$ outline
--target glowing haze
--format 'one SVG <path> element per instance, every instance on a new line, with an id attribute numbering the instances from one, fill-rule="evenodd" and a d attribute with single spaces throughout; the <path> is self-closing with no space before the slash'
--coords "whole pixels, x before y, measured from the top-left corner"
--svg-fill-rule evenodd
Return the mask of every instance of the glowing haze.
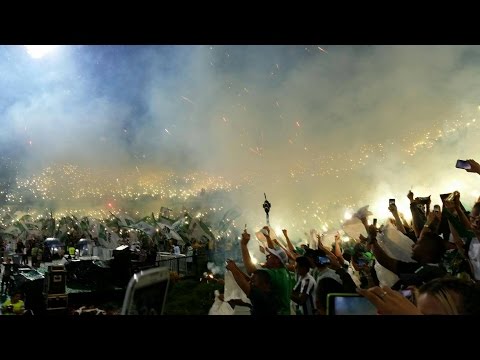
<path id="1" fill-rule="evenodd" d="M 361 206 L 368 204 L 379 219 L 387 215 L 388 198 L 396 198 L 400 211 L 409 212 L 405 196 L 411 186 L 418 197 L 432 195 L 433 203 L 438 203 L 438 193 L 460 190 L 467 209 L 478 195 L 478 176 L 454 168 L 456 159 L 475 158 L 479 161 L 480 48 L 468 46 L 61 46 L 53 54 L 36 61 L 21 46 L 2 46 L 0 50 L 2 96 L 0 100 L 0 143 L 2 154 L 2 204 L 20 206 L 19 197 L 28 192 L 31 208 L 37 199 L 68 202 L 68 207 L 103 206 L 111 200 L 113 187 L 128 198 L 130 207 L 143 214 L 142 194 L 153 199 L 156 210 L 172 193 L 193 196 L 202 189 L 225 192 L 229 207 L 236 205 L 243 211 L 239 222 L 251 228 L 262 225 L 265 219 L 262 204 L 264 191 L 272 204 L 271 221 L 274 228 L 288 227 L 296 238 L 311 228 L 332 229 Z M 169 176 L 169 196 L 158 198 L 164 178 Z"/>

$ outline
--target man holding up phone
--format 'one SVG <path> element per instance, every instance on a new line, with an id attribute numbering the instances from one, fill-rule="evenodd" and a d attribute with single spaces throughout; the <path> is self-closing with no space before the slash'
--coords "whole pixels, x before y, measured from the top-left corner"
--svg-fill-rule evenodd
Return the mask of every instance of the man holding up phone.
<path id="1" fill-rule="evenodd" d="M 410 285 L 421 286 L 422 284 L 435 278 L 446 276 L 446 271 L 441 265 L 442 258 L 445 251 L 444 240 L 430 230 L 427 223 L 420 235 L 417 241 L 412 247 L 412 259 L 417 262 L 406 262 L 395 259 L 388 255 L 377 242 L 377 230 L 372 224 L 369 228 L 369 242 L 376 259 L 382 266 L 396 274 L 401 279 L 392 288 L 398 289 L 403 286 L 405 287 Z"/>

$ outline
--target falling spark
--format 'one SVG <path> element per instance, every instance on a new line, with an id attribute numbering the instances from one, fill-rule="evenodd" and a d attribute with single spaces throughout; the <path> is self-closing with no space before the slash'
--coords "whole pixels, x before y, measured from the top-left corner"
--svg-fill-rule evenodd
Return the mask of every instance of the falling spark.
<path id="1" fill-rule="evenodd" d="M 297 127 L 300 127 L 300 124 L 297 120 L 296 123 Z"/>
<path id="2" fill-rule="evenodd" d="M 260 154 L 259 150 L 257 146 L 256 150 L 251 147 L 248 149 L 254 153 L 260 156 L 261 156 L 261 152 Z"/>
<path id="3" fill-rule="evenodd" d="M 172 134 L 168 131 L 169 130 L 165 128 L 165 131 L 170 135 Z"/>
<path id="4" fill-rule="evenodd" d="M 194 105 L 194 103 L 189 99 L 187 97 L 181 96 L 181 98 L 185 100 Z"/>
<path id="5" fill-rule="evenodd" d="M 319 46 L 318 45 L 318 49 L 322 51 L 323 52 L 324 52 L 328 54 L 328 52 Z"/>

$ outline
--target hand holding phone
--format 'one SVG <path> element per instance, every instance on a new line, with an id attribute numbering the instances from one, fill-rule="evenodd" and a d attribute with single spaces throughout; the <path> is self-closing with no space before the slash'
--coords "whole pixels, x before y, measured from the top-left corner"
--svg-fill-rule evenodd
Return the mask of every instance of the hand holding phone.
<path id="1" fill-rule="evenodd" d="M 471 166 L 469 162 L 465 160 L 457 160 L 456 164 L 456 168 L 468 170 L 472 169 L 471 168 Z"/>

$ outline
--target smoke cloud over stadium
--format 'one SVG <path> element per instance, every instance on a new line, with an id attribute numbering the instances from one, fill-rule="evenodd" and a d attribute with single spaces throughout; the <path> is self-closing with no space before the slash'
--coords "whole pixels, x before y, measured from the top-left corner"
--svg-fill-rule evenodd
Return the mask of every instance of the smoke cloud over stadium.
<path id="1" fill-rule="evenodd" d="M 76 46 L 57 46 L 41 56 L 34 55 L 23 46 L 1 46 L 0 53 L 2 95 L 0 99 L 1 201 L 4 206 L 104 208 L 110 209 L 127 208 L 143 213 L 177 198 L 176 205 L 205 191 L 221 194 L 228 206 L 240 208 L 239 222 L 253 228 L 263 225 L 266 217 L 261 206 L 264 192 L 272 204 L 271 219 L 273 227 L 290 229 L 297 239 L 309 228 L 336 227 L 346 213 L 368 204 L 380 219 L 386 212 L 389 198 L 396 198 L 400 211 L 408 212 L 406 193 L 411 189 L 418 196 L 432 195 L 432 204 L 439 203 L 439 194 L 459 190 L 467 209 L 479 195 L 478 176 L 455 168 L 456 159 L 480 159 L 479 125 L 480 119 L 480 48 L 469 46 L 209 46 Z"/>

